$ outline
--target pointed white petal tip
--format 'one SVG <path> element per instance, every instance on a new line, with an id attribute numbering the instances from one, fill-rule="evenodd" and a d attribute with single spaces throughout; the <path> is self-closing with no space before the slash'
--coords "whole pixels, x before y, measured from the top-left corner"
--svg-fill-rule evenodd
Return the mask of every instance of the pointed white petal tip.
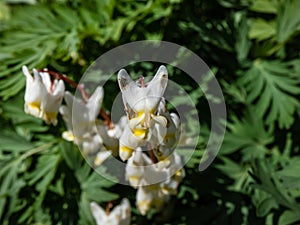
<path id="1" fill-rule="evenodd" d="M 163 65 L 161 65 L 158 70 L 158 74 L 165 75 L 167 76 L 168 74 L 166 67 Z"/>
<path id="2" fill-rule="evenodd" d="M 125 69 L 121 69 L 118 73 L 118 83 L 121 90 L 121 91 L 125 91 L 128 86 L 128 84 L 132 82 L 133 81 L 130 77 Z"/>
<path id="3" fill-rule="evenodd" d="M 97 209 L 98 207 L 97 203 L 93 202 L 92 203 L 91 201 L 90 206 L 93 212 L 94 210 L 95 212 L 96 207 Z"/>
<path id="4" fill-rule="evenodd" d="M 31 76 L 31 75 L 27 66 L 23 65 L 22 67 L 22 71 L 25 76 Z"/>
<path id="5" fill-rule="evenodd" d="M 118 73 L 118 78 L 121 79 L 119 78 L 124 78 L 128 76 L 129 76 L 126 70 L 125 69 L 121 69 Z"/>
<path id="6" fill-rule="evenodd" d="M 22 66 L 22 70 L 25 74 L 25 70 L 27 73 L 28 69 L 26 65 L 25 65 Z"/>
<path id="7" fill-rule="evenodd" d="M 129 159 L 132 155 L 134 151 L 134 150 L 128 147 L 121 145 L 119 149 L 119 155 L 122 161 L 125 161 Z"/>

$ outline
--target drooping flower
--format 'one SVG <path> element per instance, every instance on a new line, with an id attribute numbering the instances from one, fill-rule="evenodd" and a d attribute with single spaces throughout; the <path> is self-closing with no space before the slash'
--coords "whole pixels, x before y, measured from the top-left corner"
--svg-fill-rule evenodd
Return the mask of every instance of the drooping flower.
<path id="1" fill-rule="evenodd" d="M 169 201 L 171 195 L 177 194 L 177 190 L 179 185 L 185 174 L 183 167 L 183 163 L 182 159 L 178 154 L 174 152 L 167 158 L 154 164 L 148 156 L 142 152 L 142 151 L 139 147 L 132 155 L 127 162 L 126 169 L 126 178 L 131 186 L 138 189 L 136 199 L 136 204 L 138 208 L 142 215 L 144 215 L 152 208 L 157 209 L 155 210 L 160 211 L 164 205 Z"/>
<path id="2" fill-rule="evenodd" d="M 105 160 L 111 156 L 119 156 L 119 139 L 122 134 L 127 118 L 125 117 L 121 117 L 119 122 L 109 126 L 99 119 L 97 117 L 99 113 L 104 95 L 103 87 L 97 87 L 93 94 L 85 101 L 77 98 L 67 91 L 65 94 L 65 98 L 66 105 L 61 106 L 59 110 L 62 115 L 67 127 L 67 131 L 63 132 L 63 138 L 69 141 L 73 141 L 77 145 L 78 145 L 85 157 L 89 157 L 94 166 L 100 166 Z"/>
<path id="3" fill-rule="evenodd" d="M 164 195 L 161 191 L 161 189 L 159 185 L 155 184 L 147 186 L 142 186 L 137 190 L 136 201 L 136 205 L 138 209 L 142 215 L 146 215 L 148 211 L 152 208 L 156 209 L 157 211 L 161 211 L 164 205 L 169 200 L 170 196 L 168 195 Z"/>
<path id="4" fill-rule="evenodd" d="M 137 83 L 132 80 L 124 69 L 120 70 L 118 74 L 118 80 L 122 95 L 123 101 L 128 118 L 128 125 L 125 129 L 120 139 L 120 146 L 119 151 L 120 156 L 123 161 L 128 159 L 136 148 L 143 145 L 148 142 L 151 142 L 150 138 L 154 138 L 152 130 L 157 123 L 161 127 L 166 127 L 167 123 L 166 118 L 157 114 L 158 108 L 163 98 L 163 95 L 167 84 L 168 74 L 165 67 L 161 66 L 152 80 L 148 83 L 144 83 L 144 79 L 140 79 Z"/>
<path id="5" fill-rule="evenodd" d="M 97 225 L 130 225 L 131 217 L 131 208 L 130 203 L 128 199 L 124 198 L 121 202 L 121 204 L 117 206 L 110 212 L 106 213 L 104 209 L 96 203 L 91 201 L 90 205 L 93 216 L 95 218 Z"/>
<path id="6" fill-rule="evenodd" d="M 144 83 L 143 78 L 139 82 L 135 82 L 132 80 L 124 69 L 120 70 L 118 74 L 118 80 L 120 89 L 121 89 L 123 101 L 130 120 L 132 117 L 132 113 L 135 118 L 139 118 L 141 123 L 145 124 L 146 127 L 149 127 L 149 123 L 151 119 L 155 114 L 162 98 L 167 85 L 168 78 L 168 74 L 166 68 L 161 65 L 156 74 L 152 80 L 148 83 Z"/>
<path id="7" fill-rule="evenodd" d="M 102 146 L 96 156 L 94 160 L 94 165 L 97 166 L 101 165 L 110 155 L 115 156 L 113 157 L 119 156 L 119 139 L 123 131 L 125 120 L 127 120 L 127 118 L 125 117 L 121 117 L 119 121 L 119 122 L 114 124 L 113 127 L 108 127 L 107 125 L 101 124 L 96 126 L 97 130 L 97 134 L 102 138 Z"/>
<path id="8" fill-rule="evenodd" d="M 94 136 L 89 134 L 93 131 L 96 123 L 96 118 L 99 113 L 103 98 L 104 93 L 102 87 L 97 87 L 91 97 L 85 102 L 73 96 L 70 92 L 66 91 L 64 97 L 66 104 L 60 107 L 59 111 L 62 115 L 67 127 L 68 131 L 64 132 L 63 136 L 66 140 L 73 141 L 77 144 L 82 143 L 84 140 L 85 136 Z"/>
<path id="9" fill-rule="evenodd" d="M 57 118 L 58 110 L 61 104 L 63 97 L 65 89 L 64 82 L 61 80 L 57 80 L 51 81 L 49 73 L 45 72 L 38 72 L 35 68 L 33 71 L 34 76 L 31 75 L 27 67 L 23 65 L 22 69 L 24 74 L 26 78 L 26 87 L 25 94 L 24 98 L 25 102 L 24 108 L 25 112 L 29 114 L 39 118 L 43 118 L 47 124 L 51 124 L 56 125 L 57 123 Z"/>
<path id="10" fill-rule="evenodd" d="M 170 113 L 166 112 L 162 114 L 167 120 L 167 125 L 165 130 L 164 128 L 162 132 L 160 126 L 156 126 L 156 132 L 160 134 L 156 134 L 156 136 L 161 137 L 163 139 L 157 138 L 158 141 L 156 143 L 152 144 L 153 148 L 153 151 L 158 160 L 162 160 L 166 159 L 169 155 L 171 155 L 175 148 L 179 140 L 180 132 L 179 127 L 180 129 L 180 120 L 178 116 L 174 113 Z"/>

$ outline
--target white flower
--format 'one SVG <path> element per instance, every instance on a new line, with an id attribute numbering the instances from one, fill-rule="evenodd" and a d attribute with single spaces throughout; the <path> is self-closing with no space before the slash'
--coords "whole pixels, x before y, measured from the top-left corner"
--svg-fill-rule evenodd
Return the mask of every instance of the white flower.
<path id="1" fill-rule="evenodd" d="M 92 132 L 87 133 L 84 135 L 79 139 L 77 139 L 77 143 L 76 144 L 81 146 L 83 156 L 93 155 L 94 154 L 98 152 L 99 150 L 103 145 L 103 140 L 101 136 L 92 130 L 90 131 Z"/>
<path id="2" fill-rule="evenodd" d="M 148 157 L 143 153 L 141 148 L 138 148 L 129 159 L 126 166 L 125 178 L 127 179 L 132 187 L 137 188 L 141 183 L 144 177 L 144 171 L 145 166 L 151 165 L 152 163 L 150 158 Z"/>
<path id="3" fill-rule="evenodd" d="M 112 155 L 112 151 L 106 150 L 100 150 L 97 154 L 94 160 L 94 166 L 99 166 L 107 159 Z"/>
<path id="4" fill-rule="evenodd" d="M 71 93 L 65 92 L 64 98 L 67 105 L 60 106 L 59 111 L 62 115 L 67 127 L 68 131 L 63 133 L 63 136 L 66 140 L 73 141 L 77 144 L 81 143 L 82 140 L 86 134 L 90 134 L 91 131 L 94 131 L 94 128 L 96 121 L 97 116 L 99 113 L 103 98 L 104 93 L 102 87 L 97 87 L 92 96 L 85 102 L 82 100 L 75 98 Z"/>
<path id="5" fill-rule="evenodd" d="M 104 161 L 112 155 L 116 157 L 117 156 L 119 155 L 119 139 L 122 134 L 122 130 L 124 125 L 124 119 L 127 120 L 127 118 L 125 117 L 121 117 L 120 121 L 112 126 L 114 127 L 112 128 L 107 126 L 103 124 L 100 124 L 96 126 L 97 130 L 97 134 L 101 137 L 102 141 L 102 145 L 101 149 L 97 154 L 94 160 L 94 165 L 97 166 L 101 165 Z"/>
<path id="6" fill-rule="evenodd" d="M 163 116 L 168 120 L 167 124 L 166 129 L 161 129 L 162 127 L 158 125 L 156 127 L 156 132 L 159 133 L 155 135 L 160 138 L 157 138 L 157 143 L 153 143 L 152 145 L 153 147 L 153 151 L 155 155 L 159 161 L 162 160 L 166 159 L 169 155 L 171 155 L 174 150 L 179 139 L 180 133 L 180 129 L 179 131 L 180 125 L 180 120 L 178 116 L 174 113 L 168 114 L 170 113 L 163 113 Z"/>
<path id="7" fill-rule="evenodd" d="M 169 155 L 170 166 L 167 171 L 168 173 L 168 177 L 165 181 L 161 183 L 161 189 L 164 194 L 173 195 L 177 194 L 177 189 L 180 183 L 185 176 L 185 171 L 183 168 L 183 163 L 182 159 L 178 154 L 174 152 L 170 157 Z"/>
<path id="8" fill-rule="evenodd" d="M 142 215 L 146 215 L 148 211 L 152 208 L 156 209 L 157 211 L 161 211 L 165 203 L 169 200 L 170 196 L 168 195 L 163 194 L 159 185 L 155 184 L 154 185 L 144 186 L 140 186 L 138 189 L 136 197 L 136 205 L 138 209 Z"/>
<path id="9" fill-rule="evenodd" d="M 131 157 L 132 154 L 135 149 L 136 149 L 144 143 L 143 138 L 133 134 L 129 127 L 127 125 L 123 131 L 121 138 L 120 136 L 119 145 L 119 154 L 120 158 L 124 161 Z"/>
<path id="10" fill-rule="evenodd" d="M 123 161 L 127 160 L 132 154 L 132 153 L 137 147 L 142 146 L 148 143 L 156 143 L 161 141 L 166 131 L 167 122 L 166 118 L 157 114 L 158 109 L 161 101 L 163 101 L 163 95 L 167 84 L 168 76 L 167 69 L 163 66 L 161 66 L 152 80 L 148 83 L 144 83 L 144 79 L 140 79 L 137 83 L 132 80 L 124 69 L 120 70 L 118 74 L 118 81 L 122 94 L 123 100 L 128 117 L 128 125 L 125 129 L 120 139 L 119 155 Z M 162 132 L 154 132 L 155 126 L 158 126 Z"/>
<path id="11" fill-rule="evenodd" d="M 106 213 L 98 204 L 94 202 L 90 203 L 91 210 L 94 218 L 95 218 L 97 225 L 128 225 L 130 224 L 131 216 L 131 209 L 129 201 L 126 198 L 122 200 L 121 204 L 115 207 L 110 213 Z"/>
<path id="12" fill-rule="evenodd" d="M 136 200 L 136 204 L 138 208 L 142 215 L 144 215 L 152 208 L 156 209 L 157 211 L 161 210 L 163 205 L 167 203 L 171 195 L 177 194 L 177 190 L 179 185 L 185 174 L 183 167 L 183 162 L 181 158 L 178 154 L 174 152 L 166 159 L 154 164 L 148 156 L 142 152 L 142 151 L 139 147 L 129 159 L 126 166 L 126 178 L 129 182 L 134 188 L 138 188 Z"/>
<path id="13" fill-rule="evenodd" d="M 131 118 L 134 117 L 138 119 L 138 123 L 142 123 L 145 128 L 149 128 L 151 119 L 156 112 L 165 90 L 167 85 L 168 78 L 168 74 L 166 68 L 161 65 L 156 74 L 152 80 L 148 83 L 144 84 L 143 79 L 139 82 L 135 82 L 132 80 L 124 69 L 120 70 L 118 74 L 118 80 L 119 84 L 122 94 L 123 100 L 129 119 L 133 119 Z"/>
<path id="14" fill-rule="evenodd" d="M 57 113 L 62 101 L 65 89 L 64 84 L 62 80 L 56 80 L 56 79 L 52 82 L 48 73 L 46 72 L 39 72 L 33 68 L 34 78 L 30 73 L 27 67 L 23 66 L 22 68 L 23 72 L 26 77 L 26 87 L 24 99 L 25 100 L 25 104 L 24 108 L 25 112 L 39 118 L 43 118 L 47 124 L 51 124 L 56 125 L 57 123 Z"/>

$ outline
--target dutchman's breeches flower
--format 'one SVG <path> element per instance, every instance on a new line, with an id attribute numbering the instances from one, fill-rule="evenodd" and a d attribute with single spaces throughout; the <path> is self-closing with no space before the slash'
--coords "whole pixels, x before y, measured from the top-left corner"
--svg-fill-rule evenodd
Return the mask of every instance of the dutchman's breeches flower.
<path id="1" fill-rule="evenodd" d="M 128 120 L 120 139 L 119 153 L 120 157 L 123 161 L 127 160 L 126 171 L 126 178 L 131 186 L 138 189 L 136 197 L 136 206 L 143 216 L 152 208 L 160 211 L 163 207 L 170 200 L 171 196 L 176 194 L 179 184 L 185 175 L 183 167 L 183 162 L 180 156 L 174 151 L 180 135 L 180 118 L 174 113 L 169 114 L 166 108 L 166 104 L 163 96 L 167 83 L 168 74 L 165 67 L 161 66 L 152 80 L 148 83 L 144 83 L 144 78 L 140 78 L 136 83 L 131 79 L 125 70 L 121 70 L 118 74 L 118 79 Z M 148 153 L 142 151 L 142 148 L 148 148 Z"/>
<path id="2" fill-rule="evenodd" d="M 131 215 L 131 210 L 130 203 L 128 199 L 124 198 L 121 202 L 121 204 L 117 206 L 110 212 L 105 212 L 105 210 L 95 202 L 91 202 L 90 205 L 93 216 L 95 218 L 96 222 L 97 225 L 130 225 Z"/>
<path id="3" fill-rule="evenodd" d="M 88 156 L 93 157 L 93 162 L 94 166 L 100 166 L 110 155 L 118 156 L 119 151 L 119 139 L 122 134 L 127 118 L 126 117 L 122 117 L 119 122 L 110 127 L 105 124 L 97 118 L 100 111 L 101 106 L 104 94 L 103 87 L 97 87 L 93 94 L 88 99 L 84 100 L 76 98 L 70 92 L 66 92 L 64 97 L 66 105 L 61 106 L 59 110 L 62 115 L 68 129 L 63 134 L 63 138 L 69 141 L 72 141 L 80 147 L 84 156 Z"/>
<path id="4" fill-rule="evenodd" d="M 131 155 L 135 148 L 144 144 L 153 136 L 151 130 L 155 127 L 155 123 L 159 124 L 164 127 L 166 126 L 167 122 L 164 117 L 157 115 L 158 108 L 161 101 L 167 84 L 168 76 L 167 69 L 163 66 L 161 66 L 154 77 L 149 83 L 145 83 L 143 78 L 136 82 L 132 80 L 124 69 L 120 70 L 118 74 L 118 80 L 125 108 L 128 118 L 128 125 L 129 129 L 125 128 L 126 133 L 122 135 L 120 142 L 120 155 L 122 160 L 127 160 Z"/>
<path id="5" fill-rule="evenodd" d="M 25 99 L 25 104 L 24 108 L 25 112 L 39 118 L 43 118 L 47 124 L 51 124 L 56 125 L 57 123 L 57 118 L 58 110 L 61 104 L 63 97 L 65 89 L 64 82 L 61 80 L 57 80 L 51 81 L 49 74 L 46 72 L 39 72 L 33 68 L 34 78 L 30 73 L 27 67 L 23 65 L 22 69 L 24 74 L 26 78 L 26 87 L 24 101 Z"/>
<path id="6" fill-rule="evenodd" d="M 79 144 L 83 138 L 92 132 L 95 132 L 96 119 L 99 113 L 103 98 L 104 93 L 102 87 L 98 87 L 94 92 L 92 96 L 86 102 L 73 96 L 70 92 L 65 92 L 64 98 L 66 105 L 61 106 L 59 110 L 62 115 L 68 129 L 67 133 L 63 133 L 63 137 L 68 137 L 67 141 L 73 139 L 76 144 Z"/>

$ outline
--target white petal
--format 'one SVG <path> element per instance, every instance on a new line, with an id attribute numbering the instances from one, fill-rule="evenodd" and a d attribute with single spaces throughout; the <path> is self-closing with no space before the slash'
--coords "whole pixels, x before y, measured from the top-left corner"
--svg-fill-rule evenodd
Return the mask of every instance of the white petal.
<path id="1" fill-rule="evenodd" d="M 33 78 L 28 69 L 27 66 L 23 65 L 22 68 L 23 73 L 26 77 L 26 81 L 33 83 Z"/>
<path id="2" fill-rule="evenodd" d="M 128 160 L 126 167 L 126 171 L 125 176 L 128 181 L 129 181 L 130 185 L 136 188 L 140 185 L 141 179 L 143 178 L 144 170 L 144 165 L 143 159 L 140 154 L 144 154 L 140 151 L 135 151 L 131 157 Z"/>
<path id="3" fill-rule="evenodd" d="M 134 82 L 128 74 L 125 69 L 121 69 L 118 73 L 118 81 L 120 89 L 122 92 L 126 92 L 128 89 Z"/>
<path id="4" fill-rule="evenodd" d="M 92 121 L 93 120 L 98 116 L 102 103 L 104 94 L 104 91 L 102 87 L 100 86 L 98 87 L 97 87 L 93 94 L 88 100 L 87 104 L 86 105 L 88 109 L 89 113 L 89 117 Z"/>
<path id="5" fill-rule="evenodd" d="M 71 109 L 72 108 L 73 102 L 75 98 L 69 91 L 66 91 L 64 95 L 64 99 L 69 109 L 70 108 Z"/>
<path id="6" fill-rule="evenodd" d="M 100 166 L 112 153 L 112 151 L 107 151 L 106 150 L 98 152 L 94 161 L 95 166 Z"/>
<path id="7" fill-rule="evenodd" d="M 116 206 L 111 212 L 108 217 L 108 221 L 104 224 L 111 225 L 119 225 L 121 221 L 121 208 L 120 206 Z"/>
<path id="8" fill-rule="evenodd" d="M 155 96 L 159 96 L 162 97 L 166 88 L 168 80 L 168 74 L 167 70 L 165 66 L 160 66 L 156 74 L 152 80 L 149 83 L 147 87 L 149 89 L 149 93 L 151 93 Z"/>
<path id="9" fill-rule="evenodd" d="M 138 190 L 136 196 L 136 205 L 138 209 L 142 215 L 146 215 L 146 214 L 151 208 L 152 202 L 154 197 L 152 193 L 148 192 L 147 193 L 145 188 L 141 186 Z"/>
<path id="10" fill-rule="evenodd" d="M 170 116 L 176 128 L 178 128 L 179 127 L 181 122 L 180 123 L 180 119 L 178 115 L 174 113 L 170 113 Z"/>
<path id="11" fill-rule="evenodd" d="M 72 132 L 70 131 L 64 131 L 62 134 L 63 139 L 67 140 L 68 141 L 74 141 L 75 138 Z"/>
<path id="12" fill-rule="evenodd" d="M 130 77 L 126 71 L 127 70 L 121 69 L 118 74 L 118 81 L 121 92 L 122 92 L 122 96 L 125 108 L 128 113 L 132 113 L 131 112 L 133 109 L 133 105 L 137 102 L 141 95 L 140 94 L 140 89 L 141 89 Z"/>
<path id="13" fill-rule="evenodd" d="M 97 203 L 93 202 L 91 202 L 90 205 L 93 216 L 95 218 L 97 225 L 104 225 L 103 221 L 107 218 L 107 216 L 105 212 Z"/>
<path id="14" fill-rule="evenodd" d="M 42 79 L 42 81 L 47 91 L 50 92 L 51 85 L 51 81 L 49 73 L 45 72 L 41 72 L 39 73 Z"/>
<path id="15" fill-rule="evenodd" d="M 131 206 L 129 200 L 127 198 L 123 198 L 125 199 L 122 199 L 121 204 L 121 221 L 120 225 L 130 225 L 131 217 Z"/>
<path id="16" fill-rule="evenodd" d="M 146 92 L 147 100 L 146 105 L 149 110 L 157 109 L 161 100 L 164 98 L 162 97 L 165 91 L 167 84 L 168 78 L 168 74 L 166 69 L 164 66 L 160 66 L 160 67 L 157 72 L 153 79 L 150 81 L 146 89 L 147 89 L 147 94 Z"/>
<path id="17" fill-rule="evenodd" d="M 65 88 L 64 82 L 62 80 L 56 81 L 58 80 L 55 80 L 55 84 L 53 90 L 53 95 L 56 96 L 62 96 L 62 97 L 64 96 Z"/>

